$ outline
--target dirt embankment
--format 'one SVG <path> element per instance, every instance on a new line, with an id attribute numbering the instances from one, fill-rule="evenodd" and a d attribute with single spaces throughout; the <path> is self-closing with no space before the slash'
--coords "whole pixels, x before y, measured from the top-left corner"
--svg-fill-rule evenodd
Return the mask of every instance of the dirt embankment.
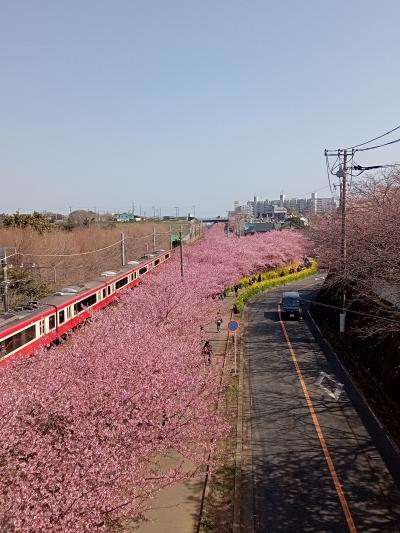
<path id="1" fill-rule="evenodd" d="M 25 298 L 21 287 L 29 280 L 51 291 L 62 286 L 82 283 L 97 277 L 102 271 L 119 269 L 121 265 L 121 247 L 119 243 L 122 230 L 125 236 L 125 257 L 127 261 L 140 257 L 147 251 L 153 251 L 153 226 L 156 226 L 156 249 L 168 249 L 170 245 L 169 226 L 165 224 L 141 223 L 111 225 L 96 224 L 86 227 L 79 227 L 69 231 L 57 228 L 40 233 L 30 228 L 0 228 L 0 245 L 7 248 L 9 268 L 9 276 L 12 282 L 9 290 L 10 306 L 22 304 Z M 34 287 L 27 298 L 34 299 Z M 14 283 L 16 278 L 25 280 Z M 95 253 L 87 253 L 98 249 Z"/>

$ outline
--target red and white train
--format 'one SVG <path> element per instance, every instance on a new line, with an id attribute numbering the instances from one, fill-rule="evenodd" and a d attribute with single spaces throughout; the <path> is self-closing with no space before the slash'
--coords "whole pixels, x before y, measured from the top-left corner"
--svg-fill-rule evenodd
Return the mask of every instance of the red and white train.
<path id="1" fill-rule="evenodd" d="M 134 261 L 129 262 L 127 266 L 117 272 L 113 271 L 103 272 L 97 279 L 78 286 L 73 286 L 59 290 L 52 295 L 32 304 L 27 308 L 0 318 L 0 367 L 5 365 L 17 356 L 30 355 L 41 346 L 48 346 L 87 319 L 90 315 L 91 310 L 103 308 L 116 299 L 122 289 L 131 288 L 140 283 L 141 279 L 171 257 L 171 250 L 166 251 L 160 250 Z"/>

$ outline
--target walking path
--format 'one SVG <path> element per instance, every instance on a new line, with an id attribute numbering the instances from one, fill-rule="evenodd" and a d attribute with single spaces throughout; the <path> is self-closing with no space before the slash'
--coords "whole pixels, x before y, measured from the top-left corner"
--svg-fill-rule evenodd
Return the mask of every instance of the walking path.
<path id="1" fill-rule="evenodd" d="M 194 479 L 189 481 L 177 483 L 161 491 L 152 503 L 150 510 L 145 514 L 147 521 L 142 523 L 136 531 L 140 533 L 193 533 L 198 531 L 198 527 L 205 480 L 205 476 L 200 479 Z M 235 299 L 232 294 L 225 298 L 223 303 L 224 311 L 222 315 L 223 322 L 219 334 L 214 321 L 205 328 L 205 338 L 211 341 L 213 351 L 212 364 L 221 364 L 226 350 L 229 332 L 227 326 L 231 318 L 233 304 Z M 168 464 L 172 466 L 177 459 L 172 456 L 168 458 Z"/>

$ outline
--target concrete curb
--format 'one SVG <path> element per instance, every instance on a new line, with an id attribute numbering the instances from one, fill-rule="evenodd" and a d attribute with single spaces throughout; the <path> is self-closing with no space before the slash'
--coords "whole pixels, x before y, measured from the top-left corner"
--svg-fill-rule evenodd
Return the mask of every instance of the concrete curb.
<path id="1" fill-rule="evenodd" d="M 248 469 L 252 470 L 251 446 L 246 444 L 251 442 L 251 424 L 245 424 L 247 410 L 250 409 L 250 398 L 251 394 L 250 389 L 246 387 L 245 379 L 248 378 L 248 371 L 244 345 L 246 340 L 247 332 L 246 330 L 241 334 L 240 353 L 238 404 L 237 427 L 237 436 L 235 460 L 235 479 L 233 501 L 233 516 L 232 533 L 239 533 L 244 530 L 247 533 L 253 533 L 254 529 L 253 518 L 253 499 L 252 486 L 244 486 L 243 474 Z M 241 314 L 242 323 L 247 326 L 248 320 L 248 310 L 247 305 Z M 243 503 L 243 489 L 248 492 L 247 502 Z"/>

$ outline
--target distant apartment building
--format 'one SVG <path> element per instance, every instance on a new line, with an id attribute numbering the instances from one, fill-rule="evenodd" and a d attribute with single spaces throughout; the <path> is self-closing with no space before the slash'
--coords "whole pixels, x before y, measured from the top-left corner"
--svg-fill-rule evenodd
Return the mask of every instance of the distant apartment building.
<path id="1" fill-rule="evenodd" d="M 283 222 L 288 215 L 295 215 L 300 216 L 328 212 L 333 210 L 337 207 L 335 198 L 331 197 L 323 198 L 319 198 L 316 193 L 312 193 L 310 198 L 293 198 L 287 199 L 281 193 L 279 200 L 262 200 L 255 196 L 244 205 L 240 205 L 238 201 L 234 201 L 234 210 L 230 212 L 230 215 L 240 214 L 248 219 L 261 219 L 271 222 Z"/>
<path id="2" fill-rule="evenodd" d="M 311 203 L 311 209 L 313 213 L 322 213 L 332 211 L 337 207 L 335 199 L 333 197 L 323 198 L 318 198 L 316 194 L 314 193 L 312 194 Z"/>

